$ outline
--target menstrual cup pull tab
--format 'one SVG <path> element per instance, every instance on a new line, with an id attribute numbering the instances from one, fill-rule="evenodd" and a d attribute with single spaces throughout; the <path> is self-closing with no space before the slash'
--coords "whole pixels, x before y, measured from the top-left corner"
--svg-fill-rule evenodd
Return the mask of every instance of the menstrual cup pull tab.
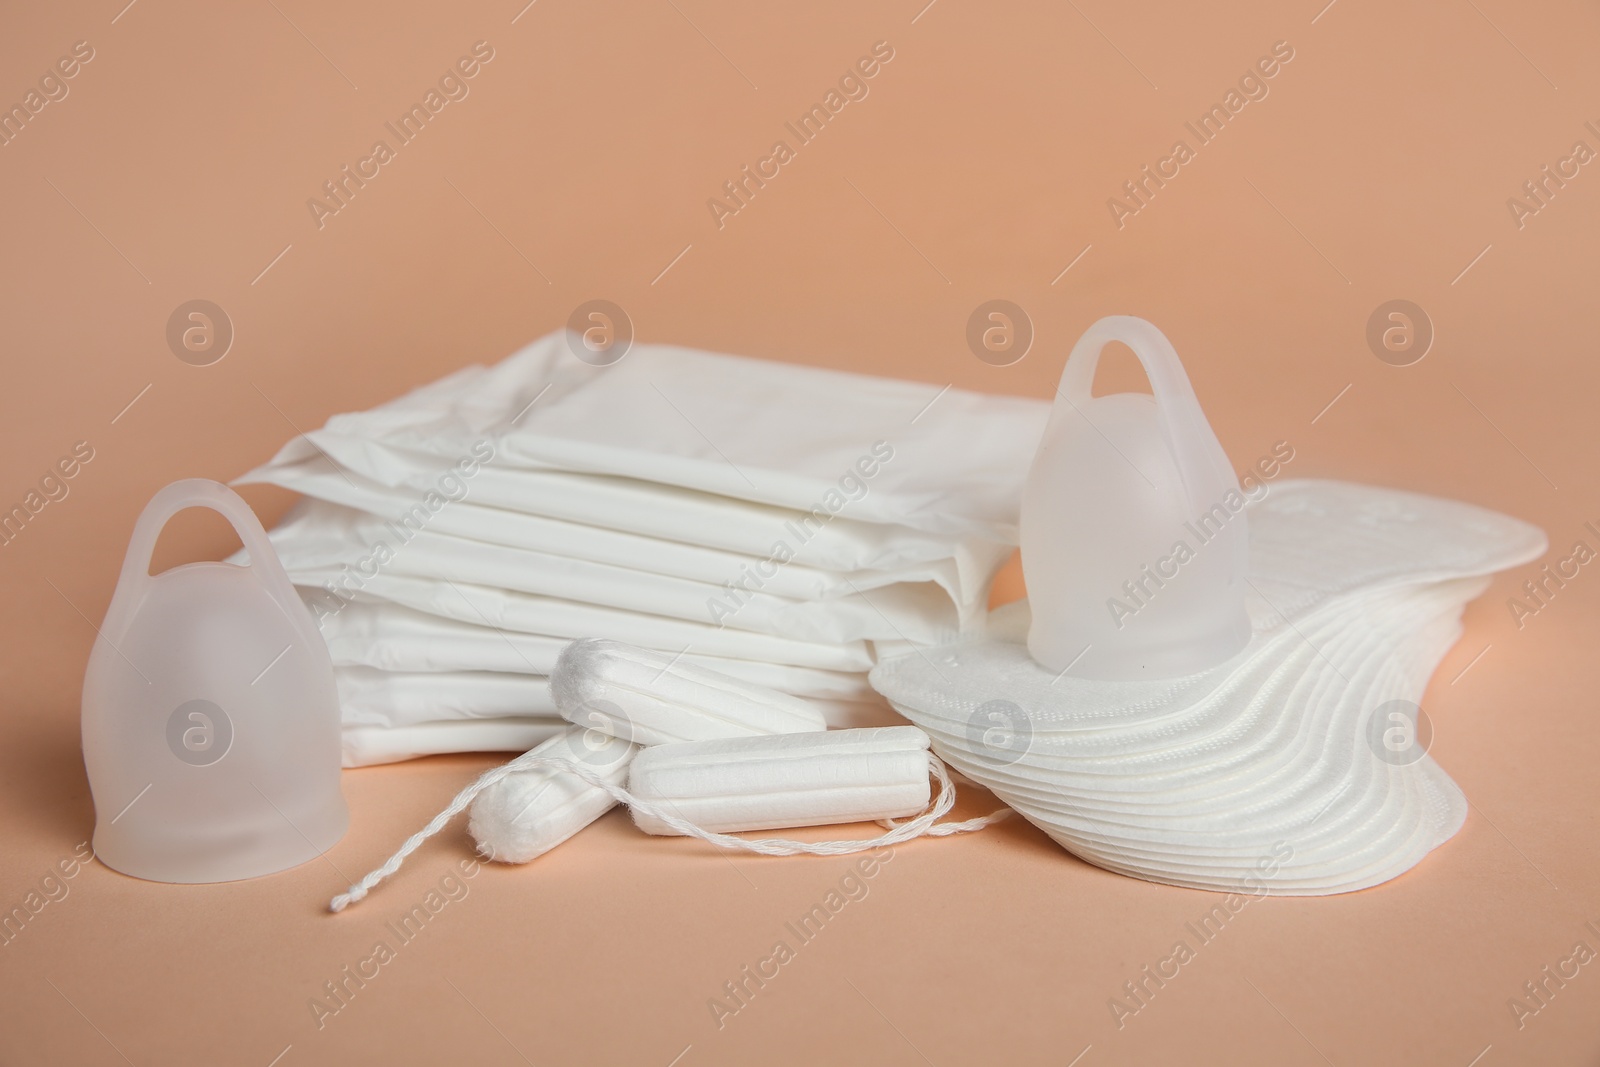
<path id="1" fill-rule="evenodd" d="M 1025 486 L 1020 521 L 1021 553 L 1032 618 L 1027 647 L 1035 660 L 1049 669 L 1102 680 L 1175 677 L 1195 673 L 1228 659 L 1246 645 L 1252 632 L 1244 604 L 1248 550 L 1246 502 L 1224 452 L 1205 418 L 1173 346 L 1153 324 L 1133 316 L 1109 316 L 1094 323 L 1076 343 L 1067 361 L 1048 425 Z M 1139 357 L 1153 393 L 1090 396 L 1101 349 L 1110 341 L 1121 341 Z"/>
<path id="2" fill-rule="evenodd" d="M 88 663 L 82 698 L 82 744 L 96 811 L 94 852 L 103 863 L 124 873 L 157 881 L 188 883 L 227 881 L 272 873 L 312 859 L 340 840 L 349 822 L 340 787 L 339 705 L 329 653 L 253 512 L 235 492 L 218 482 L 188 478 L 158 491 L 137 521 L 118 584 Z M 148 568 L 159 532 L 174 513 L 195 506 L 211 508 L 229 519 L 249 554 L 248 567 L 218 562 L 187 563 L 152 577 Z"/>

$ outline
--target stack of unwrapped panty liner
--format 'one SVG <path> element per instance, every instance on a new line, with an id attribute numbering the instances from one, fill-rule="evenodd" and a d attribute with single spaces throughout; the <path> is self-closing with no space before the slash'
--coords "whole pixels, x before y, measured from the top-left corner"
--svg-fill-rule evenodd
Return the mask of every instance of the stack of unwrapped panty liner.
<path id="1" fill-rule="evenodd" d="M 1045 403 L 661 346 L 637 345 L 613 366 L 596 366 L 575 355 L 582 343 L 555 333 L 491 367 L 472 366 L 370 411 L 335 416 L 238 482 L 278 484 L 307 496 L 270 537 L 318 620 L 340 676 L 346 765 L 385 762 L 433 752 L 527 749 L 561 729 L 546 678 L 562 646 L 572 638 L 605 637 L 681 656 L 685 661 L 817 702 L 833 726 L 899 722 L 866 681 L 866 672 L 884 656 L 945 643 L 983 621 L 991 579 L 1016 544 L 1016 502 L 1050 408 Z"/>
<path id="2" fill-rule="evenodd" d="M 1545 536 L 1529 524 L 1469 505 L 1404 492 L 1333 482 L 1278 483 L 1250 512 L 1249 609 L 1255 634 L 1244 650 L 1217 668 L 1179 679 L 1124 682 L 1092 681 L 1046 670 L 1028 657 L 1026 603 L 995 611 L 985 636 L 889 660 L 872 670 L 871 683 L 928 735 L 941 758 L 990 789 L 1073 854 L 1113 871 L 1170 884 L 1257 894 L 1320 895 L 1379 884 L 1409 869 L 1461 827 L 1468 807 L 1460 791 L 1425 751 L 1417 706 L 1438 662 L 1459 636 L 1462 607 L 1485 589 L 1490 574 L 1542 555 Z"/>

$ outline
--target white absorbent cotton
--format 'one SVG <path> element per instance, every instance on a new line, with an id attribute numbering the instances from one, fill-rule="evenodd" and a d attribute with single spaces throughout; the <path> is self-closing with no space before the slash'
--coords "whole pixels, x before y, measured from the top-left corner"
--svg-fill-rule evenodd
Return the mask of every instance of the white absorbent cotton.
<path id="1" fill-rule="evenodd" d="M 1540 556 L 1546 539 L 1535 527 L 1470 505 L 1391 490 L 1333 482 L 1282 482 L 1250 510 L 1249 609 L 1254 635 L 1245 649 L 1218 667 L 1176 680 L 1091 681 L 1041 667 L 1028 656 L 1026 603 L 999 610 L 984 637 L 882 663 L 870 678 L 898 710 L 929 733 L 936 753 L 991 790 L 1071 852 L 1108 869 L 1177 886 L 1283 895 L 1321 895 L 1373 886 L 1408 870 L 1461 827 L 1467 802 L 1414 736 L 1421 696 L 1438 661 L 1460 634 L 1459 612 L 1486 587 L 1488 574 Z"/>

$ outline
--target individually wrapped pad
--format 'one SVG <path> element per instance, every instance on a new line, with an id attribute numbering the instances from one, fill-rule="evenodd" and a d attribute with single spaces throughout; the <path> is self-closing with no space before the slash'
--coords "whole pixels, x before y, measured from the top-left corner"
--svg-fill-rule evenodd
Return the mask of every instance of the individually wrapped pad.
<path id="1" fill-rule="evenodd" d="M 864 524 L 836 515 L 826 528 L 799 512 L 620 479 L 551 472 L 507 472 L 499 480 L 489 467 L 487 488 L 473 479 L 460 500 L 436 496 L 429 507 L 425 489 L 382 485 L 317 453 L 301 461 L 269 464 L 241 481 L 264 481 L 377 517 L 391 526 L 393 540 L 402 541 L 421 530 L 721 585 L 758 572 L 764 593 L 800 599 L 833 597 L 898 582 L 933 582 L 945 589 L 955 603 L 964 605 L 980 599 L 995 568 L 1009 556 L 1012 547 L 995 541 L 933 537 L 904 528 Z M 815 567 L 792 559 L 776 570 L 763 565 L 779 542 L 818 561 Z M 419 456 L 414 463 L 430 482 L 439 478 L 439 459 Z M 525 501 L 538 511 L 514 510 L 505 505 Z"/>
<path id="2" fill-rule="evenodd" d="M 277 462 L 305 458 L 318 444 L 341 462 L 340 443 L 374 442 L 456 460 L 487 437 L 496 441 L 495 465 L 566 470 L 625 476 L 810 512 L 850 495 L 851 518 L 1013 543 L 1021 486 L 1050 409 L 1043 401 L 979 395 L 937 386 L 722 355 L 663 345 L 635 345 L 619 364 L 595 368 L 572 357 L 565 334 L 551 334 L 492 367 L 470 367 L 368 412 L 335 416 L 326 427 L 287 447 Z"/>
<path id="3" fill-rule="evenodd" d="M 527 634 L 575 639 L 604 633 L 629 643 L 676 653 L 689 649 L 701 654 L 844 671 L 865 671 L 875 660 L 873 646 L 863 641 L 824 644 L 702 624 L 462 582 L 437 582 L 378 572 L 345 600 L 326 605 L 313 590 L 301 589 L 303 593 L 328 611 L 339 611 L 339 604 L 378 600 L 403 605 L 422 612 L 479 625 Z"/>
<path id="4" fill-rule="evenodd" d="M 899 525 L 858 521 L 843 513 L 821 515 L 626 478 L 556 471 L 500 469 L 492 465 L 480 467 L 469 484 L 470 502 L 491 510 L 548 518 L 762 559 L 793 552 L 791 563 L 836 572 L 884 571 L 950 560 L 955 565 L 961 589 L 971 591 L 987 579 L 991 562 L 1003 562 L 1010 542 L 927 534 Z M 454 503 L 437 492 L 441 478 L 454 477 L 456 460 L 334 434 L 325 429 L 290 442 L 272 462 L 235 480 L 237 484 L 276 484 L 335 502 L 356 504 L 362 497 L 335 488 L 335 481 L 353 483 L 369 478 L 411 501 L 398 517 L 382 510 L 376 513 L 401 522 L 419 504 L 437 518 L 449 512 Z M 458 524 L 473 520 L 469 513 L 445 521 Z"/>
<path id="5" fill-rule="evenodd" d="M 674 657 L 609 640 L 593 639 L 572 642 L 562 653 L 550 678 L 556 707 L 567 720 L 645 745 L 682 741 L 825 730 L 827 723 L 820 710 L 805 700 L 679 661 Z"/>
<path id="6" fill-rule="evenodd" d="M 376 670 L 364 667 L 340 667 L 334 670 L 340 698 L 342 722 L 348 725 L 401 726 L 456 719 L 545 716 L 553 720 L 558 716 L 547 677 L 492 672 L 406 673 Z"/>
<path id="7" fill-rule="evenodd" d="M 431 615 L 382 601 L 356 602 L 321 617 L 320 630 L 336 666 L 363 666 L 398 672 L 430 672 L 487 671 L 548 676 L 568 640 L 496 629 Z M 864 673 L 831 671 L 752 660 L 741 660 L 697 655 L 691 652 L 681 656 L 683 661 L 795 695 L 845 702 L 882 703 L 868 684 Z"/>
<path id="8" fill-rule="evenodd" d="M 668 744 L 644 749 L 633 762 L 627 788 L 637 798 L 651 802 L 705 830 L 721 833 L 898 818 L 919 813 L 929 805 L 928 737 L 914 727 L 902 726 Z M 632 812 L 636 825 L 649 834 L 674 835 L 680 831 L 636 809 Z"/>
<path id="9" fill-rule="evenodd" d="M 606 812 L 616 803 L 606 791 L 561 768 L 542 768 L 513 773 L 478 794 L 471 807 L 469 829 L 481 853 L 499 862 L 526 863 L 562 843 Z M 639 748 L 631 743 L 577 726 L 570 726 L 535 749 L 539 756 L 568 759 L 582 764 L 619 786 L 626 780 L 627 768 Z"/>
<path id="10" fill-rule="evenodd" d="M 374 598 L 330 603 L 326 591 L 302 587 L 298 591 L 317 618 L 319 628 L 335 666 L 362 666 L 398 672 L 491 671 L 547 675 L 569 639 L 498 629 L 485 624 L 476 625 L 431 614 Z"/>
<path id="11" fill-rule="evenodd" d="M 269 536 L 291 579 L 299 586 L 363 587 L 369 569 L 447 588 L 453 582 L 477 584 L 645 614 L 824 643 L 899 638 L 930 645 L 948 639 L 971 620 L 978 604 L 958 606 L 934 583 L 902 583 L 820 600 L 797 600 L 741 588 L 736 597 L 720 585 L 436 533 L 430 530 L 397 532 L 394 525 L 367 514 L 311 500 L 297 507 Z M 737 570 L 723 577 L 726 582 L 739 578 Z"/>
<path id="12" fill-rule="evenodd" d="M 346 768 L 392 763 L 432 755 L 467 752 L 524 752 L 562 731 L 569 725 L 559 718 L 537 716 L 521 718 L 478 719 L 420 723 L 401 727 L 346 725 L 341 730 L 342 760 Z"/>

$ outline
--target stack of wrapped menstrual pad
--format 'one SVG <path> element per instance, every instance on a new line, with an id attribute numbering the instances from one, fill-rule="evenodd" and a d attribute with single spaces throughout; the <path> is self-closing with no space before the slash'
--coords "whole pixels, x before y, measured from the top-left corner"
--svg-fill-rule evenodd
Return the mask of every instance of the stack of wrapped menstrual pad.
<path id="1" fill-rule="evenodd" d="M 340 675 L 346 765 L 387 762 L 435 752 L 527 749 L 561 729 L 547 680 L 556 657 L 569 639 L 605 637 L 681 656 L 684 661 L 814 701 L 832 726 L 875 725 L 900 721 L 866 683 L 866 671 L 886 656 L 947 642 L 983 621 L 991 579 L 1016 544 L 1016 502 L 1050 408 L 1043 402 L 653 345 L 637 345 L 613 366 L 588 363 L 575 335 L 554 333 L 492 367 L 472 366 L 369 411 L 340 415 L 286 445 L 272 461 L 237 481 L 283 486 L 307 496 L 270 535 L 275 548 L 318 620 Z"/>

